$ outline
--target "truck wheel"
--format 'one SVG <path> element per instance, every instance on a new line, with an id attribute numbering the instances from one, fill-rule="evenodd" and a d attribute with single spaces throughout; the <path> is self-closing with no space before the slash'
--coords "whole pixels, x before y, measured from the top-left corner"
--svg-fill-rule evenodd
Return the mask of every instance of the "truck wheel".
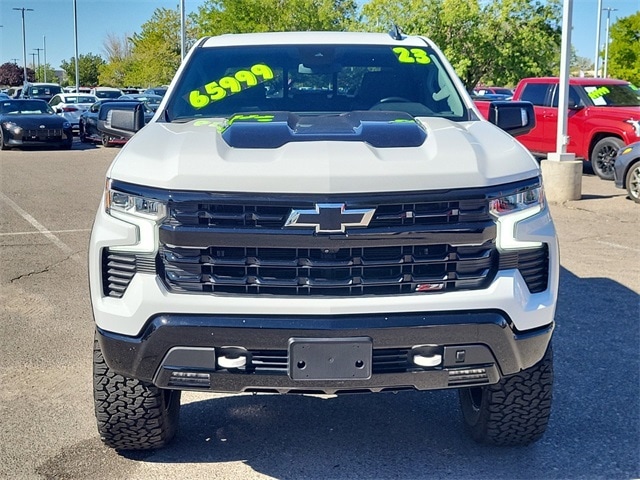
<path id="1" fill-rule="evenodd" d="M 614 180 L 614 164 L 617 151 L 624 145 L 623 141 L 616 137 L 606 137 L 597 142 L 591 154 L 591 161 L 593 172 L 602 179 L 607 180 Z"/>
<path id="2" fill-rule="evenodd" d="M 547 352 L 538 364 L 515 375 L 504 378 L 497 384 L 480 387 L 461 389 L 459 395 L 464 420 L 474 440 L 481 443 L 510 446 L 527 445 L 541 438 L 546 429 L 551 409 L 553 374 L 553 362 L 551 345 L 549 345 Z"/>
<path id="3" fill-rule="evenodd" d="M 640 161 L 636 161 L 629 169 L 627 173 L 625 182 L 628 194 L 631 199 L 636 203 L 640 203 Z"/>
<path id="4" fill-rule="evenodd" d="M 110 141 L 110 137 L 104 134 L 102 134 L 101 141 L 102 145 L 107 148 L 112 147 L 112 145 Z"/>
<path id="5" fill-rule="evenodd" d="M 160 448 L 169 443 L 175 435 L 178 426 L 181 391 L 161 389 L 151 384 L 134 379 L 124 377 L 111 371 L 104 360 L 98 341 L 94 337 L 93 370 L 94 404 L 98 428 L 101 439 L 107 446 L 120 450 L 140 450 Z"/>

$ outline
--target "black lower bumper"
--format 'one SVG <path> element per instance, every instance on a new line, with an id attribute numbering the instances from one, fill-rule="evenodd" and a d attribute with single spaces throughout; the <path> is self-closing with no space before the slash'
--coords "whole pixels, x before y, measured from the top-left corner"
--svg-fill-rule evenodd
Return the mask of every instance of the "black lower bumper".
<path id="1" fill-rule="evenodd" d="M 125 376 L 151 382 L 163 388 L 228 392 L 256 391 L 334 393 L 349 391 L 375 391 L 411 388 L 421 390 L 464 387 L 495 383 L 503 376 L 511 375 L 534 365 L 541 360 L 551 339 L 553 324 L 523 334 L 513 330 L 505 314 L 499 311 L 290 317 L 285 316 L 160 315 L 151 319 L 140 337 L 129 337 L 97 329 L 98 337 L 105 360 L 111 369 Z M 327 343 L 329 350 L 342 342 L 352 347 L 360 342 L 367 344 L 370 375 L 305 379 L 294 372 L 292 343 L 300 344 L 300 338 L 306 344 Z M 442 358 L 438 365 L 422 366 L 414 358 L 416 352 L 426 349 Z M 239 351 L 245 360 L 244 365 L 236 367 L 219 359 L 238 356 Z M 322 353 L 322 347 L 314 347 L 314 351 Z"/>

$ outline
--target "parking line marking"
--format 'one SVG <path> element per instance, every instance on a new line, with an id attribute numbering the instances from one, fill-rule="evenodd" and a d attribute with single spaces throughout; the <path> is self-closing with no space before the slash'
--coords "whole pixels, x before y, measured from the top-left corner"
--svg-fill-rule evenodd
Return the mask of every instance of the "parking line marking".
<path id="1" fill-rule="evenodd" d="M 40 234 L 41 232 L 30 231 L 28 232 L 16 232 L 0 233 L 0 237 L 5 236 L 31 235 Z M 75 233 L 90 232 L 92 229 L 73 229 L 69 230 L 48 231 L 53 234 L 68 233 Z"/>
<path id="2" fill-rule="evenodd" d="M 24 219 L 56 246 L 69 256 L 73 260 L 77 263 L 81 264 L 83 263 L 79 255 L 73 251 L 70 247 L 63 242 L 55 235 L 40 223 L 32 216 L 0 191 L 0 199 L 15 211 Z"/>
<path id="3" fill-rule="evenodd" d="M 617 244 L 615 243 L 603 241 L 595 241 L 598 243 L 609 246 L 621 249 L 628 250 L 636 252 L 640 252 L 640 249 L 635 248 Z"/>

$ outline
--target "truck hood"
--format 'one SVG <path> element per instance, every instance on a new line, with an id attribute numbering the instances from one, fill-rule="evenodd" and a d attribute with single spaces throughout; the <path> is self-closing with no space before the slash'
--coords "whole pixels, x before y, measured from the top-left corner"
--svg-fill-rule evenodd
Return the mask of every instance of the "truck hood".
<path id="1" fill-rule="evenodd" d="M 309 126 L 289 117 L 279 119 L 291 131 L 288 139 L 284 127 L 260 121 L 257 114 L 250 123 L 243 123 L 244 133 L 229 123 L 234 119 L 203 119 L 180 123 L 150 122 L 125 145 L 112 164 L 108 173 L 111 178 L 130 183 L 175 190 L 278 193 L 352 193 L 431 190 L 489 186 L 518 181 L 538 175 L 538 165 L 530 154 L 512 137 L 488 122 L 480 121 L 457 123 L 442 118 L 403 118 L 389 124 L 387 129 L 378 122 L 373 126 L 351 119 L 336 127 L 322 120 Z M 264 139 L 256 142 L 245 140 L 247 135 Z M 268 139 L 282 134 L 284 138 L 274 141 Z"/>

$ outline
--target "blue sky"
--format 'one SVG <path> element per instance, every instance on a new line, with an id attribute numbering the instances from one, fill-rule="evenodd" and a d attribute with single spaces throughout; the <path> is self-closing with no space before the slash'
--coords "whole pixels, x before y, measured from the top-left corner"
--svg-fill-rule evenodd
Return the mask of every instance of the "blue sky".
<path id="1" fill-rule="evenodd" d="M 62 60 L 68 60 L 74 55 L 73 0 L 0 0 L 0 53 L 0 64 L 17 59 L 17 64 L 22 65 L 22 43 L 21 14 L 12 8 L 33 8 L 33 12 L 25 12 L 27 57 L 27 64 L 31 65 L 33 53 L 37 53 L 36 48 L 43 48 L 43 36 L 46 37 L 47 62 L 56 69 Z M 151 18 L 153 11 L 157 8 L 177 8 L 180 0 L 77 0 L 78 24 L 78 46 L 80 54 L 92 53 L 104 56 L 103 44 L 107 34 L 114 34 L 119 37 L 139 31 L 142 24 Z M 594 60 L 595 47 L 598 0 L 573 0 L 572 42 L 579 55 Z M 640 11 L 640 0 L 603 0 L 603 6 L 618 9 L 611 12 L 611 23 L 618 19 Z M 187 13 L 196 10 L 203 2 L 199 0 L 185 0 Z M 604 44 L 606 19 L 606 12 L 603 12 L 601 30 L 601 44 Z M 44 52 L 40 50 L 40 61 L 44 63 Z"/>

